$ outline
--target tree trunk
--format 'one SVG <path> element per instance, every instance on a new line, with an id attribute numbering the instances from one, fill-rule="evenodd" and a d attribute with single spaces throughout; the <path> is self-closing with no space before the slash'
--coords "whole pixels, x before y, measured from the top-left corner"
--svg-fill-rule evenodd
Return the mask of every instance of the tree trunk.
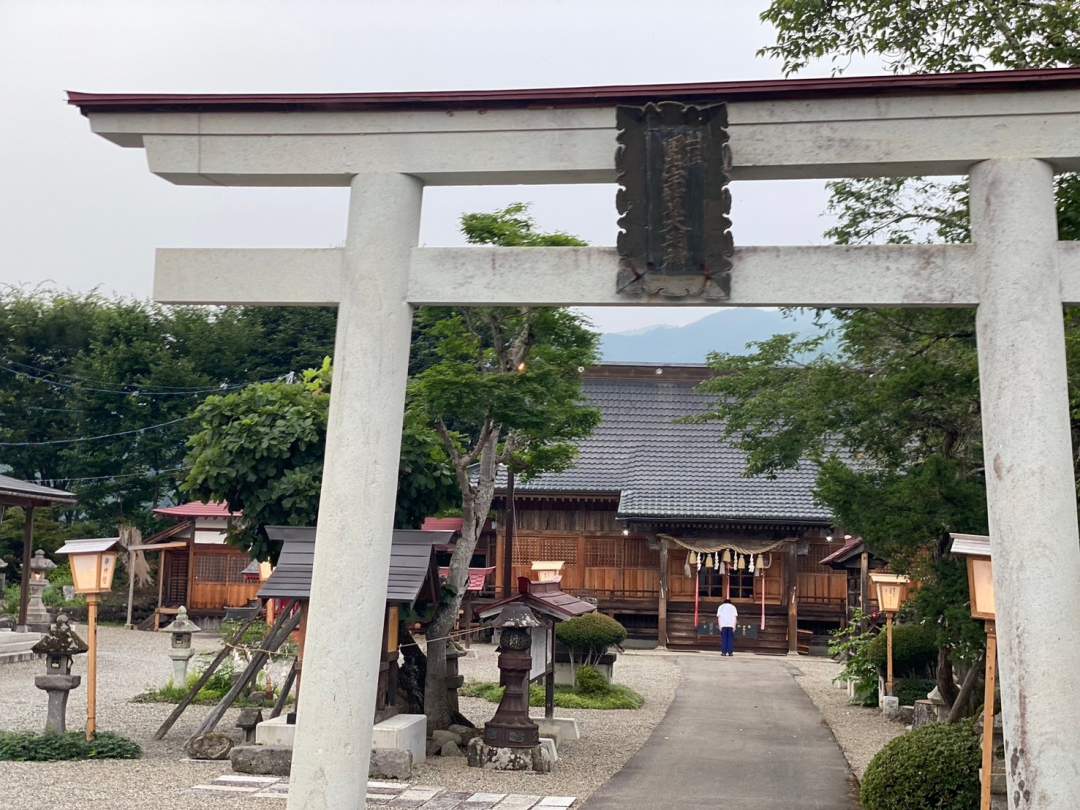
<path id="1" fill-rule="evenodd" d="M 936 677 L 937 685 L 939 693 L 946 704 L 952 706 L 956 703 L 958 692 L 955 684 L 951 650 L 948 646 L 942 646 L 939 650 Z"/>
<path id="2" fill-rule="evenodd" d="M 446 677 L 446 640 L 451 634 L 463 600 L 468 581 L 468 569 L 494 497 L 497 460 L 498 431 L 493 431 L 480 452 L 476 485 L 471 484 L 467 469 L 458 469 L 458 478 L 463 490 L 463 528 L 451 557 L 446 587 L 452 595 L 437 610 L 427 629 L 427 665 L 424 700 L 429 730 L 446 729 L 453 721 L 453 714 L 447 698 Z"/>

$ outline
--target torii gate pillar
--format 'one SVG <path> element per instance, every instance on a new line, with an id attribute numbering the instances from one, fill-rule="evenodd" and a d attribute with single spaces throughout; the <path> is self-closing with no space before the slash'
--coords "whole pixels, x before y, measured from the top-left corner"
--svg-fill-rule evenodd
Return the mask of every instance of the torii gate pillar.
<path id="1" fill-rule="evenodd" d="M 423 187 L 416 178 L 401 174 L 357 175 L 352 181 L 335 347 L 332 387 L 313 573 L 305 657 L 319 664 L 305 669 L 298 713 L 289 808 L 336 810 L 361 806 L 367 790 L 375 695 L 380 660 L 392 530 L 393 526 L 412 316 L 406 296 L 410 250 L 417 244 Z M 350 621 L 341 622 L 344 609 Z"/>
<path id="2" fill-rule="evenodd" d="M 996 593 L 997 631 L 1003 665 L 1000 670 L 1010 807 L 1063 809 L 1076 804 L 1075 786 L 1080 783 L 1080 763 L 1070 743 L 1080 725 L 1080 646 L 1076 639 L 1077 585 L 1080 580 L 1080 550 L 1074 477 L 1052 167 L 1038 160 L 986 160 L 971 171 L 972 238 L 978 253 L 977 329 L 986 484 Z M 1043 666 L 1048 650 L 1054 650 L 1055 666 Z"/>

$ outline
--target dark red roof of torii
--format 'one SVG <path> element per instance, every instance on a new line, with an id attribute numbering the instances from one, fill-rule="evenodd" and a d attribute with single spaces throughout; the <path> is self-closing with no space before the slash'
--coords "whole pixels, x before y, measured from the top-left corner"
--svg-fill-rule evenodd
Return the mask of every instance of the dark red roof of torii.
<path id="1" fill-rule="evenodd" d="M 1051 69 L 984 71 L 934 74 L 864 76 L 666 84 L 589 86 L 562 88 L 400 92 L 332 93 L 101 93 L 68 91 L 68 101 L 82 112 L 199 111 L 325 111 L 434 108 L 483 109 L 506 107 L 575 107 L 644 102 L 661 98 L 672 100 L 718 99 L 744 101 L 957 92 L 961 93 L 1050 89 L 1080 87 L 1080 68 L 1055 68 Z"/>

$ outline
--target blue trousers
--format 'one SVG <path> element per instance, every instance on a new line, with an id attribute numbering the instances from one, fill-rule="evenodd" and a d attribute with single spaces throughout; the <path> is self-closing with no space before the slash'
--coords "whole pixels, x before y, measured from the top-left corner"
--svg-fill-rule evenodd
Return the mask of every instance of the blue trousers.
<path id="1" fill-rule="evenodd" d="M 722 652 L 727 655 L 731 655 L 734 650 L 734 628 L 728 627 L 723 627 L 721 630 Z"/>

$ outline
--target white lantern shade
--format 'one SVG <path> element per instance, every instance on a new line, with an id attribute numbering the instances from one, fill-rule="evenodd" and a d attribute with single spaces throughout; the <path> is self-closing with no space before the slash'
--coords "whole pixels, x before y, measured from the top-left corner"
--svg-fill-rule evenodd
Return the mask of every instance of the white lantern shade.
<path id="1" fill-rule="evenodd" d="M 907 576 L 887 573 L 874 572 L 869 575 L 876 588 L 879 608 L 886 613 L 895 613 L 899 611 L 905 599 L 910 581 Z"/>
<path id="2" fill-rule="evenodd" d="M 990 542 L 989 536 L 979 535 L 951 534 L 953 540 L 951 551 L 955 554 L 966 558 L 971 612 L 972 618 L 992 621 L 996 619 L 995 597 Z"/>
<path id="3" fill-rule="evenodd" d="M 75 592 L 85 594 L 102 593 L 110 590 L 115 569 L 119 543 L 117 538 L 105 538 L 103 539 L 75 540 L 70 541 L 57 551 L 57 554 L 67 554 L 70 558 L 70 564 Z"/>

